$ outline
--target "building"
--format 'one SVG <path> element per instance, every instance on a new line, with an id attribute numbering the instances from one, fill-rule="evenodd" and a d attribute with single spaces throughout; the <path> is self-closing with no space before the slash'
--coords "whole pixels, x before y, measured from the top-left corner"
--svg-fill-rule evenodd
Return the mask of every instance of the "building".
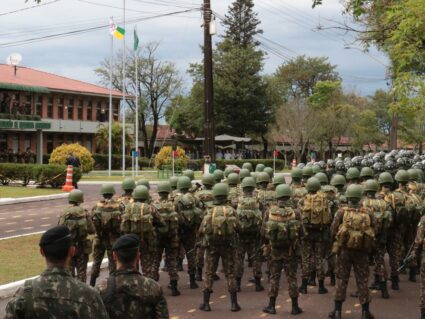
<path id="1" fill-rule="evenodd" d="M 29 150 L 37 156 L 37 162 L 41 163 L 43 154 L 50 154 L 54 148 L 64 143 L 79 143 L 94 153 L 96 152 L 95 132 L 103 125 L 108 123 L 109 115 L 109 89 L 95 85 L 46 72 L 24 67 L 14 67 L 0 63 L 0 153 L 21 154 Z M 114 90 L 112 94 L 113 110 L 113 119 L 118 121 L 120 104 L 122 93 Z"/>

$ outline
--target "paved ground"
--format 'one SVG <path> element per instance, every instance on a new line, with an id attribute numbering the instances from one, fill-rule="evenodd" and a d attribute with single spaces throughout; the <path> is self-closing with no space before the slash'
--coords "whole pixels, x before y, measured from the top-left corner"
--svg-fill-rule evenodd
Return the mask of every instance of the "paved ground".
<path id="1" fill-rule="evenodd" d="M 212 298 L 212 312 L 206 313 L 199 310 L 199 305 L 202 300 L 202 289 L 190 290 L 188 286 L 188 278 L 186 274 L 181 272 L 179 286 L 182 295 L 178 297 L 172 297 L 166 286 L 168 282 L 168 276 L 162 272 L 160 281 L 168 301 L 171 319 L 201 318 L 206 319 L 229 318 L 247 319 L 262 318 L 285 318 L 314 319 L 325 319 L 333 306 L 333 287 L 329 287 L 330 294 L 318 296 L 316 287 L 310 287 L 308 295 L 301 295 L 299 303 L 305 313 L 295 317 L 290 315 L 290 300 L 286 291 L 287 286 L 284 277 L 281 282 L 281 294 L 277 302 L 278 312 L 276 316 L 266 314 L 261 311 L 268 302 L 267 292 L 255 292 L 253 286 L 247 282 L 246 277 L 243 281 L 242 291 L 238 296 L 242 311 L 237 313 L 230 313 L 229 299 L 225 290 L 225 280 L 223 279 L 215 283 Z M 406 276 L 401 275 L 401 291 L 395 292 L 390 290 L 391 297 L 388 301 L 381 299 L 379 292 L 372 292 L 373 300 L 371 307 L 376 319 L 412 319 L 419 318 L 418 299 L 419 283 L 411 283 L 406 280 Z M 357 299 L 348 296 L 343 306 L 344 319 L 355 319 L 360 318 L 360 306 Z M 0 317 L 4 317 L 4 312 L 8 299 L 0 300 Z M 354 278 L 351 278 L 349 291 L 353 291 Z M 105 276 L 106 272 L 101 275 Z"/>

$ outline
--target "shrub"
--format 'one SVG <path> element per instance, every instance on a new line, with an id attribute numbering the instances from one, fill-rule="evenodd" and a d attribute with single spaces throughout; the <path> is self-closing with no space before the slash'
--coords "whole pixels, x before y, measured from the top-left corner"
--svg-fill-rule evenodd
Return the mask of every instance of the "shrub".
<path id="1" fill-rule="evenodd" d="M 171 166 L 172 164 L 172 147 L 168 146 L 166 146 L 161 148 L 161 149 L 158 153 L 155 158 L 155 167 L 159 169 L 163 169 L 164 166 Z M 188 156 L 186 156 L 185 152 L 181 147 L 177 147 L 177 156 L 175 159 L 175 168 L 180 170 L 186 168 L 189 160 Z"/>
<path id="2" fill-rule="evenodd" d="M 225 169 L 226 165 L 236 165 L 240 167 L 242 167 L 243 163 L 247 162 L 251 163 L 254 169 L 255 169 L 256 165 L 257 165 L 261 163 L 265 165 L 266 166 L 273 167 L 273 160 L 271 159 L 257 159 L 259 160 L 251 159 L 243 159 L 241 160 L 216 160 L 217 168 L 223 170 Z M 281 170 L 285 168 L 285 164 L 284 160 L 276 160 L 276 170 Z"/>
<path id="3" fill-rule="evenodd" d="M 108 155 L 102 154 L 93 154 L 93 156 L 95 163 L 95 169 L 100 170 L 107 170 L 108 168 Z M 120 155 L 112 155 L 112 159 L 111 163 L 112 165 L 112 169 L 121 169 L 122 165 L 122 156 Z M 140 168 L 145 167 L 153 167 L 154 163 L 153 159 L 151 162 L 148 158 L 139 158 L 139 166 Z M 126 156 L 126 166 L 127 168 L 131 167 L 132 163 L 132 159 L 131 156 Z"/>
<path id="4" fill-rule="evenodd" d="M 49 160 L 49 164 L 58 164 L 62 165 L 66 164 L 67 159 L 70 153 L 79 158 L 81 165 L 80 169 L 81 169 L 83 173 L 87 173 L 93 170 L 94 160 L 91 154 L 88 149 L 82 146 L 77 143 L 73 144 L 64 144 L 54 149 Z"/>
<path id="5" fill-rule="evenodd" d="M 19 169 L 17 168 L 17 164 L 11 163 L 1 163 L 0 166 L 0 183 L 3 185 L 7 185 L 12 181 L 14 180 L 15 175 Z"/>

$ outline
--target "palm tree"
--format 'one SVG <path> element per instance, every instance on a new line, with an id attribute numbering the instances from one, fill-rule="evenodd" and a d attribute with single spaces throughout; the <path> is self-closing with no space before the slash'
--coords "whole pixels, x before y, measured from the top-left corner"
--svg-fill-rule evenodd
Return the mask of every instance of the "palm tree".
<path id="1" fill-rule="evenodd" d="M 109 125 L 104 125 L 99 128 L 96 134 L 96 145 L 99 153 L 104 154 L 108 154 L 109 140 Z M 122 125 L 118 123 L 112 123 L 112 154 L 121 154 L 122 150 Z M 126 150 L 130 150 L 133 145 L 132 137 L 126 131 Z"/>

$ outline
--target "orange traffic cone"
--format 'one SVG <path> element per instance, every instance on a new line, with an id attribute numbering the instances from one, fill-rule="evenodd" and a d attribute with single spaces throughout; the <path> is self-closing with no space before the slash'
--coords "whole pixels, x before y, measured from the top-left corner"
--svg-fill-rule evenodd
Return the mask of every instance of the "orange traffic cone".
<path id="1" fill-rule="evenodd" d="M 74 190 L 73 181 L 73 167 L 72 165 L 68 165 L 67 167 L 66 180 L 65 184 L 62 188 L 62 190 L 66 192 L 72 192 L 70 191 Z"/>

